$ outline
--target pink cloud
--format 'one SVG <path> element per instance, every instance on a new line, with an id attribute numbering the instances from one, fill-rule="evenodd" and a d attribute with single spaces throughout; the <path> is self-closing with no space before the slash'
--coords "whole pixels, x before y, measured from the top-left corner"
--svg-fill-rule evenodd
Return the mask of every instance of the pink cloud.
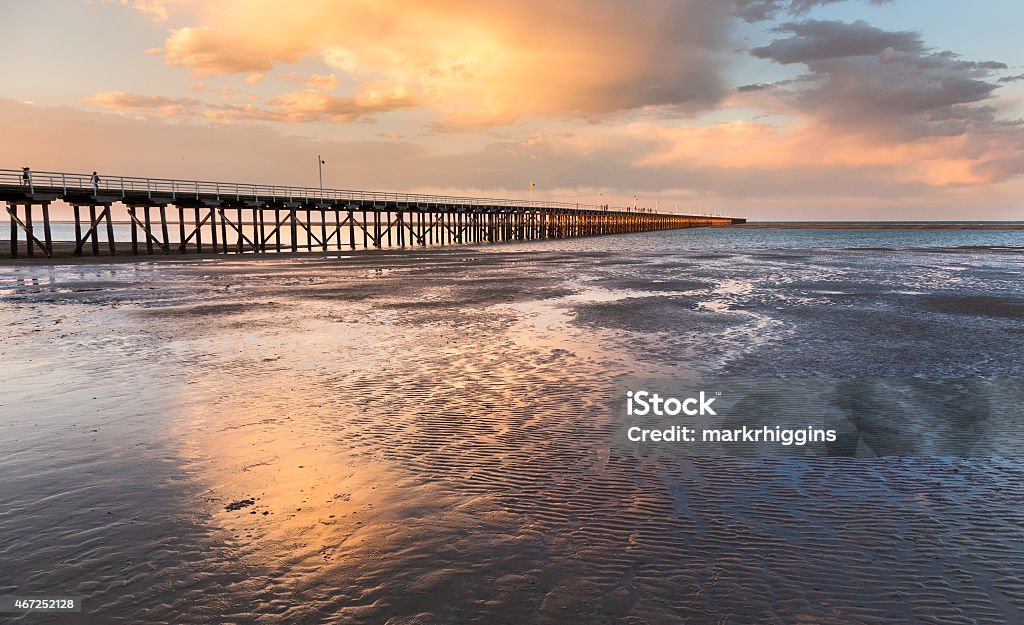
<path id="1" fill-rule="evenodd" d="M 176 117 L 193 113 L 200 104 L 199 101 L 189 98 L 176 98 L 161 96 L 152 96 L 116 91 L 99 93 L 85 99 L 84 102 L 108 109 L 126 112 L 132 112 L 161 117 Z"/>

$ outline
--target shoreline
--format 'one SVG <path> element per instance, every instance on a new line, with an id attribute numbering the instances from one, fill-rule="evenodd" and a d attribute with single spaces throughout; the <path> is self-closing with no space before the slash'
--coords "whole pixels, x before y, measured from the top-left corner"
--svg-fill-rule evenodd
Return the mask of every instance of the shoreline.
<path id="1" fill-rule="evenodd" d="M 121 250 L 114 256 L 105 251 L 95 256 L 88 252 L 76 257 L 72 252 L 75 244 L 55 241 L 53 246 L 66 245 L 66 249 L 56 249 L 53 257 L 49 258 L 37 250 L 35 257 L 27 257 L 23 251 L 18 257 L 0 256 L 0 266 L 71 265 L 137 263 L 184 263 L 217 259 L 230 260 L 261 260 L 302 258 L 317 259 L 347 257 L 406 257 L 417 254 L 438 252 L 443 250 L 474 249 L 511 244 L 513 242 L 451 244 L 416 247 L 366 248 L 321 250 L 321 249 L 256 253 L 250 252 L 210 252 L 196 253 L 192 245 L 190 251 L 183 253 L 175 249 L 169 255 L 159 251 L 152 254 L 132 254 L 126 250 Z M 5 249 L 1 241 L 0 249 Z"/>
<path id="2" fill-rule="evenodd" d="M 1018 231 L 1024 230 L 1024 223 L 1006 222 L 892 222 L 748 222 L 746 223 L 719 227 L 742 229 L 799 229 L 846 230 L 850 229 L 871 230 L 989 230 L 995 231 L 1002 230 Z"/>
<path id="3" fill-rule="evenodd" d="M 471 243 L 400 247 L 311 250 L 268 252 L 256 254 L 251 252 L 212 252 L 196 253 L 192 244 L 188 252 L 182 253 L 175 248 L 169 255 L 157 250 L 152 254 L 131 254 L 129 250 L 119 249 L 116 255 L 109 254 L 101 242 L 101 254 L 93 256 L 89 250 L 80 256 L 73 255 L 74 243 L 54 240 L 54 256 L 49 258 L 37 250 L 34 257 L 27 257 L 23 252 L 16 258 L 0 254 L 0 267 L 35 266 L 67 266 L 145 263 L 178 264 L 218 259 L 228 261 L 242 261 L 303 258 L 313 260 L 348 258 L 362 258 L 397 262 L 401 259 L 423 254 L 441 254 L 454 251 L 479 252 L 489 248 L 497 248 L 522 244 L 522 242 Z M 840 230 L 862 229 L 875 230 L 1011 230 L 1015 231 L 1024 230 L 1024 224 L 1011 228 L 991 228 L 963 227 L 959 224 L 950 224 L 946 227 L 927 227 L 851 225 L 842 224 L 822 227 L 811 224 L 774 224 L 770 223 L 745 226 L 719 226 L 714 228 L 784 229 L 801 230 L 825 229 Z M 1020 246 L 986 245 L 923 247 L 890 247 L 880 246 L 842 247 L 843 251 L 888 252 L 907 250 L 922 252 L 985 252 L 1024 253 L 1024 240 Z M 0 240 L 0 250 L 5 249 L 5 241 Z"/>

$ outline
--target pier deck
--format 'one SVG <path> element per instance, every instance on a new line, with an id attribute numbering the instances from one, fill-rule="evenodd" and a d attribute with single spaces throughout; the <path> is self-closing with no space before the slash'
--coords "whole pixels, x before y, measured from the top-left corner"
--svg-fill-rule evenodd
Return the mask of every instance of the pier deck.
<path id="1" fill-rule="evenodd" d="M 741 218 L 656 212 L 636 208 L 552 202 L 363 191 L 102 175 L 0 169 L 0 198 L 10 219 L 9 256 L 66 255 L 135 255 L 209 253 L 259 253 L 458 244 L 562 238 L 736 224 L 746 222 Z M 50 205 L 60 202 L 70 206 L 74 221 L 74 240 L 55 246 Z"/>

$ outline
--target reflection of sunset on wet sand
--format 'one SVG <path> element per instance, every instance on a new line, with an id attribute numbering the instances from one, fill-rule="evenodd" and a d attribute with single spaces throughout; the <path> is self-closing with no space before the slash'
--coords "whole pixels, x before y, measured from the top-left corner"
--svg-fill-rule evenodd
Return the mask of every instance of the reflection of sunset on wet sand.
<path id="1" fill-rule="evenodd" d="M 332 274 L 314 269 L 293 286 L 311 299 L 279 310 L 262 301 L 253 306 L 217 303 L 161 308 L 150 313 L 189 325 L 193 317 L 213 340 L 190 341 L 194 359 L 207 364 L 192 368 L 180 398 L 189 416 L 175 429 L 189 472 L 205 487 L 201 495 L 230 552 L 244 565 L 293 586 L 338 586 L 337 597 L 317 609 L 370 618 L 411 605 L 458 599 L 460 581 L 491 569 L 490 577 L 511 585 L 530 586 L 520 577 L 541 572 L 539 564 L 519 568 L 540 545 L 520 551 L 537 539 L 510 529 L 525 522 L 494 499 L 488 480 L 507 480 L 486 465 L 491 454 L 510 447 L 510 411 L 517 402 L 509 396 L 507 405 L 482 389 L 527 389 L 492 348 L 463 335 L 440 340 L 437 350 L 424 349 L 438 334 L 402 322 L 395 334 L 387 329 L 397 321 L 393 310 L 342 300 L 347 292 L 387 298 L 399 310 L 413 303 L 394 280 L 407 279 L 411 266 L 386 271 L 356 271 L 351 282 L 341 282 Z M 446 311 L 445 300 L 466 290 L 425 277 L 423 298 L 406 315 L 432 301 Z M 434 561 L 445 554 L 472 565 L 431 570 Z M 492 415 L 478 424 L 465 419 L 479 401 Z M 414 373 L 420 366 L 451 378 L 451 385 Z M 281 267 L 245 269 L 246 283 L 255 274 L 280 275 Z M 468 497 L 460 482 L 484 480 Z M 492 600 L 510 609 L 497 586 Z M 230 323 L 219 323 L 213 315 L 230 311 Z M 540 418 L 529 417 L 534 430 L 543 426 Z"/>

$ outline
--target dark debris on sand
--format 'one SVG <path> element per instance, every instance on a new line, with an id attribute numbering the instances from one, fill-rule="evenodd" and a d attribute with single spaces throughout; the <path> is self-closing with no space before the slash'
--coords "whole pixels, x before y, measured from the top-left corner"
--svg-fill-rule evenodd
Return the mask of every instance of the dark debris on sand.
<path id="1" fill-rule="evenodd" d="M 244 499 L 232 502 L 224 507 L 226 511 L 234 511 L 242 509 L 251 506 L 255 504 L 255 499 L 251 498 L 246 498 L 248 499 Z"/>

